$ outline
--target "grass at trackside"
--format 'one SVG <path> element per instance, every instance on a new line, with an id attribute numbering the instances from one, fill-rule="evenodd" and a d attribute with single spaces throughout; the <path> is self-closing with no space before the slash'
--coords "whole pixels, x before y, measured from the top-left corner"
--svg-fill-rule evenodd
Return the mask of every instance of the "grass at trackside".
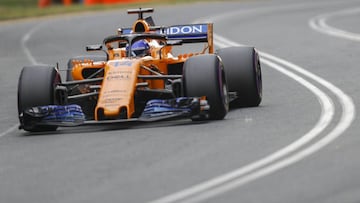
<path id="1" fill-rule="evenodd" d="M 194 0 L 148 0 L 147 2 L 127 4 L 103 5 L 85 6 L 81 4 L 73 4 L 70 6 L 64 6 L 60 4 L 54 4 L 51 6 L 44 8 L 38 8 L 38 0 L 0 0 L 0 21 L 6 20 L 17 19 L 32 17 L 37 17 L 41 16 L 61 14 L 77 12 L 105 10 L 128 7 L 131 6 L 145 6 L 157 4 L 170 4 L 185 3 L 194 2 Z M 215 0 L 206 0 L 209 1 L 217 1 Z M 55 2 L 55 0 L 52 1 Z M 196 1 L 202 1 L 198 0 Z"/>

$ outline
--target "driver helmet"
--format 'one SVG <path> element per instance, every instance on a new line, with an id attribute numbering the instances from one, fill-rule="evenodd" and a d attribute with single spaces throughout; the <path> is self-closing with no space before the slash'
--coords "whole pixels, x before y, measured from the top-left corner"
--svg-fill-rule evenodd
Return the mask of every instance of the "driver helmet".
<path id="1" fill-rule="evenodd" d="M 132 52 L 132 56 L 142 57 L 143 56 L 149 56 L 150 54 L 150 47 L 149 43 L 145 40 L 139 40 L 132 44 L 131 48 Z M 128 50 L 128 47 L 127 48 Z"/>

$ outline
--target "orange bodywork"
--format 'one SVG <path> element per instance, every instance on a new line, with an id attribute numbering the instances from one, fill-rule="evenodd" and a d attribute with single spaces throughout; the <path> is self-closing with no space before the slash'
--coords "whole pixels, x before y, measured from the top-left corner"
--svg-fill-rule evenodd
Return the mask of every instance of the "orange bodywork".
<path id="1" fill-rule="evenodd" d="M 168 64 L 175 64 L 184 62 L 190 57 L 201 54 L 214 52 L 213 43 L 213 28 L 210 22 L 207 26 L 207 43 L 202 51 L 195 53 L 187 53 L 176 56 L 171 56 L 172 46 L 151 46 L 151 56 L 138 58 L 134 57 L 126 57 L 126 48 L 113 48 L 112 43 L 106 44 L 108 61 L 99 62 L 95 62 L 91 60 L 77 61 L 73 61 L 72 76 L 74 80 L 85 80 L 83 73 L 84 69 L 104 69 L 103 75 L 103 79 L 100 85 L 97 104 L 94 110 L 95 120 L 123 118 L 131 118 L 135 111 L 135 103 L 134 99 L 137 89 L 141 88 L 156 89 L 164 89 L 165 83 L 163 79 L 148 79 L 139 77 L 139 75 L 151 75 L 156 76 L 156 73 L 163 75 L 168 75 Z M 154 32 L 145 20 L 140 19 L 135 22 L 132 28 L 135 32 L 139 25 L 143 26 L 143 32 L 148 33 Z M 156 67 L 156 72 L 152 71 L 150 67 Z"/>
<path id="2" fill-rule="evenodd" d="M 100 92 L 99 97 L 95 111 L 95 118 L 99 117 L 99 112 L 102 112 L 104 117 L 111 118 L 117 118 L 119 115 L 122 108 L 126 108 L 127 118 L 131 117 L 135 110 L 134 103 L 134 99 L 135 89 L 137 82 L 137 76 L 139 72 L 141 60 L 133 60 L 122 59 L 118 60 L 113 60 L 107 63 L 105 67 L 105 73 L 104 78 Z"/>

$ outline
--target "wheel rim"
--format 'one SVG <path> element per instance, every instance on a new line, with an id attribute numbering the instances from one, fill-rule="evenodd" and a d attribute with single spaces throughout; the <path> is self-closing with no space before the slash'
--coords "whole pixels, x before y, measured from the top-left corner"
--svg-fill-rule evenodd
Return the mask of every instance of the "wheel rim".
<path id="1" fill-rule="evenodd" d="M 224 99 L 223 97 L 223 102 L 225 106 L 226 110 L 227 111 L 228 111 L 229 101 L 228 93 L 227 88 L 227 87 L 226 83 L 223 83 L 222 87 L 223 95 Z"/>
<path id="2" fill-rule="evenodd" d="M 222 91 L 221 96 L 222 94 L 222 102 L 225 108 L 226 112 L 228 112 L 229 108 L 229 104 L 228 91 L 227 84 L 226 82 L 224 69 L 221 63 L 219 63 L 220 67 L 219 68 L 219 78 L 221 82 L 221 87 L 220 91 Z"/>
<path id="3" fill-rule="evenodd" d="M 257 63 L 255 68 L 255 72 L 256 84 L 258 93 L 261 98 L 262 96 L 262 82 L 261 67 L 259 57 L 257 53 L 256 56 L 256 63 Z"/>

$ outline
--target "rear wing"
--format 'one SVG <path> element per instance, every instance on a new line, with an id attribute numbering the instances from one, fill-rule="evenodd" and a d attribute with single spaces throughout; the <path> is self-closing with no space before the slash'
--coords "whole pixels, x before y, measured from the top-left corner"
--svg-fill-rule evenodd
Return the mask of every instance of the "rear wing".
<path id="1" fill-rule="evenodd" d="M 182 42 L 183 43 L 208 43 L 209 49 L 209 53 L 213 53 L 214 52 L 213 43 L 213 24 L 211 23 L 206 23 L 202 24 L 196 24 L 178 25 L 174 25 L 166 27 L 153 26 L 149 26 L 149 28 L 144 30 L 149 30 L 148 32 L 152 32 L 165 35 L 168 41 L 169 40 L 178 40 Z M 132 28 L 122 28 L 121 30 L 121 34 L 126 34 L 124 35 L 135 33 Z"/>
<path id="2" fill-rule="evenodd" d="M 168 39 L 173 40 L 182 40 L 184 43 L 189 42 L 189 43 L 194 42 L 207 42 L 209 33 L 208 34 L 209 26 L 211 24 L 191 24 L 189 25 L 181 25 L 171 26 L 166 28 L 162 30 L 164 35 L 166 35 Z"/>

